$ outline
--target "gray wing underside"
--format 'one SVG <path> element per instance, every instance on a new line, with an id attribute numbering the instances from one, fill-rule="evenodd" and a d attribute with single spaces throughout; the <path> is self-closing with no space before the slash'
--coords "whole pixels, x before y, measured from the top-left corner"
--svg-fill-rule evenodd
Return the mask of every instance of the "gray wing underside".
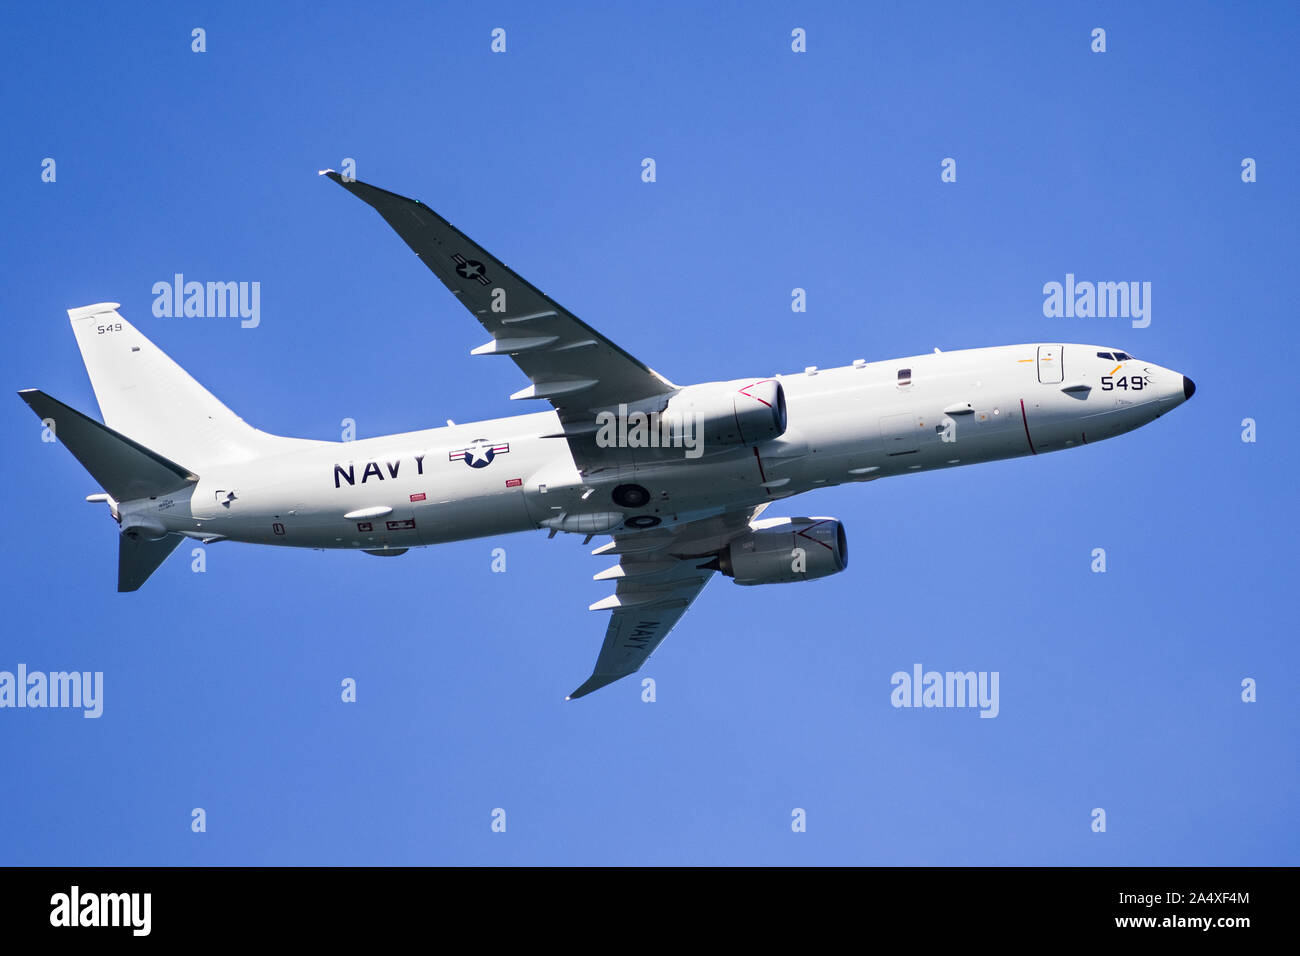
<path id="1" fill-rule="evenodd" d="M 618 607 L 613 610 L 599 655 L 591 676 L 569 695 L 569 699 L 580 698 L 640 669 L 682 617 L 713 575 L 714 571 L 697 569 L 694 561 L 676 561 L 670 573 L 657 577 L 652 581 L 641 580 L 631 585 L 620 583 L 617 596 L 624 598 L 650 598 L 650 603 L 628 607 Z"/>
<path id="2" fill-rule="evenodd" d="M 532 383 L 511 398 L 548 398 L 565 423 L 592 421 L 592 411 L 667 393 L 676 387 L 548 297 L 423 203 L 328 171 L 322 173 L 374 208 L 428 267 L 490 333 L 493 340 L 474 350 L 475 354 L 509 355 Z"/>
<path id="3" fill-rule="evenodd" d="M 593 554 L 619 554 L 619 563 L 596 576 L 596 580 L 616 580 L 616 593 L 592 606 L 592 610 L 611 609 L 612 613 L 592 675 L 567 698 L 577 699 L 639 670 L 676 625 L 716 572 L 705 566 L 730 539 L 743 531 L 767 506 L 760 506 L 650 532 L 619 535 Z"/>

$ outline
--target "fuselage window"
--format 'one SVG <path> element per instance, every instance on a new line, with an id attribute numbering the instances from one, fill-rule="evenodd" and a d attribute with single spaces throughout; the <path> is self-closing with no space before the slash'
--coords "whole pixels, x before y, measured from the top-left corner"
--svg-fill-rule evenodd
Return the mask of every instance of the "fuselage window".
<path id="1" fill-rule="evenodd" d="M 898 372 L 898 386 L 906 386 L 911 384 L 911 368 L 908 369 L 900 369 Z"/>

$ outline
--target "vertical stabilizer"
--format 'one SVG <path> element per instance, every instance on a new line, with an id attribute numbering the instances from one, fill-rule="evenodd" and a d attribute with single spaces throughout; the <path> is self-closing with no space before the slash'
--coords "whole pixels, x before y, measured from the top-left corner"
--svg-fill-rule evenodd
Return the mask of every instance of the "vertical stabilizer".
<path id="1" fill-rule="evenodd" d="M 249 426 L 194 379 L 119 314 L 117 303 L 101 303 L 67 311 L 105 423 L 116 431 L 167 458 L 199 471 L 207 464 L 248 460 L 279 451 L 291 440 L 278 438 Z"/>

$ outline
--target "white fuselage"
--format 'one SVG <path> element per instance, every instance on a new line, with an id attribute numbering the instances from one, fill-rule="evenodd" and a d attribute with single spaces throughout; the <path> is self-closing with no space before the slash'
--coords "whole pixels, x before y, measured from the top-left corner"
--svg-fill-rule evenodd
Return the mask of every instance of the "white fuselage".
<path id="1" fill-rule="evenodd" d="M 1149 422 L 1185 400 L 1191 387 L 1181 374 L 1137 359 L 1102 358 L 1106 347 L 1049 344 L 1008 346 L 956 351 L 779 376 L 787 400 L 788 428 L 780 437 L 752 446 L 707 447 L 694 459 L 678 448 L 630 450 L 620 468 L 581 475 L 556 412 L 550 411 L 347 442 L 292 442 L 283 454 L 204 469 L 190 492 L 122 504 L 123 525 L 143 519 L 203 540 L 225 539 L 286 546 L 384 551 L 547 527 L 562 515 L 621 512 L 628 518 L 652 515 L 666 523 L 692 520 L 840 483 L 1054 451 L 1115 436 Z M 632 510 L 610 501 L 611 489 L 629 481 L 650 490 L 651 500 Z"/>

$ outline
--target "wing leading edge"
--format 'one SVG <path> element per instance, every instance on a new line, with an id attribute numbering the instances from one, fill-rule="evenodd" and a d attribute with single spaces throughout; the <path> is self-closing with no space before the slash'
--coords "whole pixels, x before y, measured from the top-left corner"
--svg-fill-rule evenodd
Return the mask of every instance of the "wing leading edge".
<path id="1" fill-rule="evenodd" d="M 492 340 L 472 352 L 481 355 L 509 355 L 533 383 L 510 397 L 549 399 L 565 422 L 590 420 L 590 411 L 671 392 L 675 386 L 548 297 L 423 203 L 343 176 L 332 170 L 323 170 L 323 174 L 377 210 L 424 263 L 492 335 Z"/>

